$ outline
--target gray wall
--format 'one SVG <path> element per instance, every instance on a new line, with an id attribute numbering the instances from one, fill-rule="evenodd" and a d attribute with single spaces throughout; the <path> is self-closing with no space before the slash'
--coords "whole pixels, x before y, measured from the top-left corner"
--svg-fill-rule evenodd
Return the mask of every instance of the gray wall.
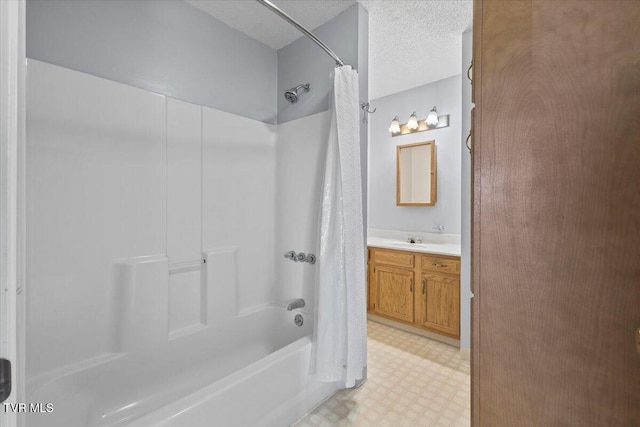
<path id="1" fill-rule="evenodd" d="M 473 105 L 471 101 L 471 83 L 464 74 L 461 82 L 462 88 L 462 116 L 461 143 L 462 147 L 461 172 L 461 288 L 460 296 L 461 300 L 461 348 L 470 348 L 470 294 L 471 230 L 471 158 L 465 143 L 471 127 L 471 109 Z M 472 58 L 472 30 L 463 33 L 462 44 L 462 68 L 466 73 Z"/>
<path id="2" fill-rule="evenodd" d="M 303 37 L 278 50 L 278 94 L 277 98 L 278 112 L 278 123 L 283 123 L 303 117 L 329 109 L 329 105 L 331 89 L 331 73 L 335 67 L 335 61 L 324 52 L 308 38 Z M 345 63 L 359 70 L 358 42 L 359 38 L 359 13 L 367 13 L 360 5 L 354 5 L 330 21 L 313 30 L 313 33 L 332 49 Z M 301 83 L 311 83 L 311 91 L 303 94 L 295 105 L 286 101 L 283 95 L 284 91 Z"/>
<path id="3" fill-rule="evenodd" d="M 369 228 L 427 232 L 433 232 L 432 227 L 439 223 L 445 226 L 445 233 L 457 234 L 461 233 L 461 148 L 460 144 L 461 126 L 461 76 L 459 75 L 374 100 L 370 103 L 379 110 L 370 117 L 369 176 Z M 396 146 L 435 139 L 437 149 L 437 204 L 432 207 L 396 206 Z M 424 118 L 435 104 L 440 115 L 450 114 L 450 127 L 412 134 L 394 137 L 389 134 L 388 128 L 394 116 L 398 115 L 401 123 L 406 123 L 411 113 L 415 110 L 420 120 Z"/>
<path id="4" fill-rule="evenodd" d="M 171 97 L 274 124 L 277 119 L 276 103 L 277 53 L 272 49 L 228 26 L 202 11 L 180 0 L 152 1 L 95 1 L 27 0 L 27 56 L 39 60 L 167 95 Z"/>

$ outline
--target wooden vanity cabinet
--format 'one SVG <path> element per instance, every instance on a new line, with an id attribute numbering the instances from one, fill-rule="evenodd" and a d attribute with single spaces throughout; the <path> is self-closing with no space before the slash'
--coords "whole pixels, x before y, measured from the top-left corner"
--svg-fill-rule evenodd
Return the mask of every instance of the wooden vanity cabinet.
<path id="1" fill-rule="evenodd" d="M 420 313 L 419 320 L 422 327 L 435 330 L 459 338 L 460 324 L 460 278 L 432 273 L 427 274 L 423 273 L 421 282 L 420 307 Z"/>
<path id="2" fill-rule="evenodd" d="M 370 313 L 453 338 L 459 339 L 460 333 L 460 257 L 454 257 L 371 247 L 368 250 L 368 309 Z"/>
<path id="3" fill-rule="evenodd" d="M 375 298 L 373 308 L 375 312 L 386 316 L 392 318 L 408 322 L 414 322 L 414 274 L 413 270 L 395 268 L 384 266 L 374 266 Z"/>

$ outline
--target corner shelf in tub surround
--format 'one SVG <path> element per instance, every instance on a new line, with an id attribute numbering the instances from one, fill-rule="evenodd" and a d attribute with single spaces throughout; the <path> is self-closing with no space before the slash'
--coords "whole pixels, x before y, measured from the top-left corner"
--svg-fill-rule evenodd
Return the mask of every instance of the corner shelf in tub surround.
<path id="1" fill-rule="evenodd" d="M 426 243 L 408 243 L 401 240 L 388 237 L 369 236 L 367 240 L 368 246 L 368 313 L 385 321 L 384 323 L 396 322 L 399 327 L 428 335 L 452 344 L 457 344 L 460 336 L 460 243 L 455 241 L 455 237 L 448 239 L 440 234 L 436 239 L 423 239 Z"/>

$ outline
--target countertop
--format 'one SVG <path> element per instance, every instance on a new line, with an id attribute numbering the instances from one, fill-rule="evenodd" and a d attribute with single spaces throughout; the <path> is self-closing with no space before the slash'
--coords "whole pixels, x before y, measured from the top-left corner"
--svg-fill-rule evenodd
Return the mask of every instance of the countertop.
<path id="1" fill-rule="evenodd" d="M 374 247 L 407 251 L 442 255 L 455 256 L 461 256 L 461 247 L 460 243 L 434 243 L 430 242 L 416 243 L 410 243 L 397 239 L 369 236 L 367 239 L 367 246 Z"/>

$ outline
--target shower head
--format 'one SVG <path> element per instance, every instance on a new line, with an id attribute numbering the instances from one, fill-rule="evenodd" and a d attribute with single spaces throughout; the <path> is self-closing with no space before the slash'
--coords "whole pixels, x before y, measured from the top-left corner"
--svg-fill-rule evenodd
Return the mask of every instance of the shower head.
<path id="1" fill-rule="evenodd" d="M 301 84 L 297 86 L 286 91 L 285 91 L 284 95 L 285 99 L 291 103 L 296 103 L 298 100 L 298 93 L 300 89 L 304 89 L 308 92 L 310 89 L 310 84 L 308 83 L 306 84 Z"/>

